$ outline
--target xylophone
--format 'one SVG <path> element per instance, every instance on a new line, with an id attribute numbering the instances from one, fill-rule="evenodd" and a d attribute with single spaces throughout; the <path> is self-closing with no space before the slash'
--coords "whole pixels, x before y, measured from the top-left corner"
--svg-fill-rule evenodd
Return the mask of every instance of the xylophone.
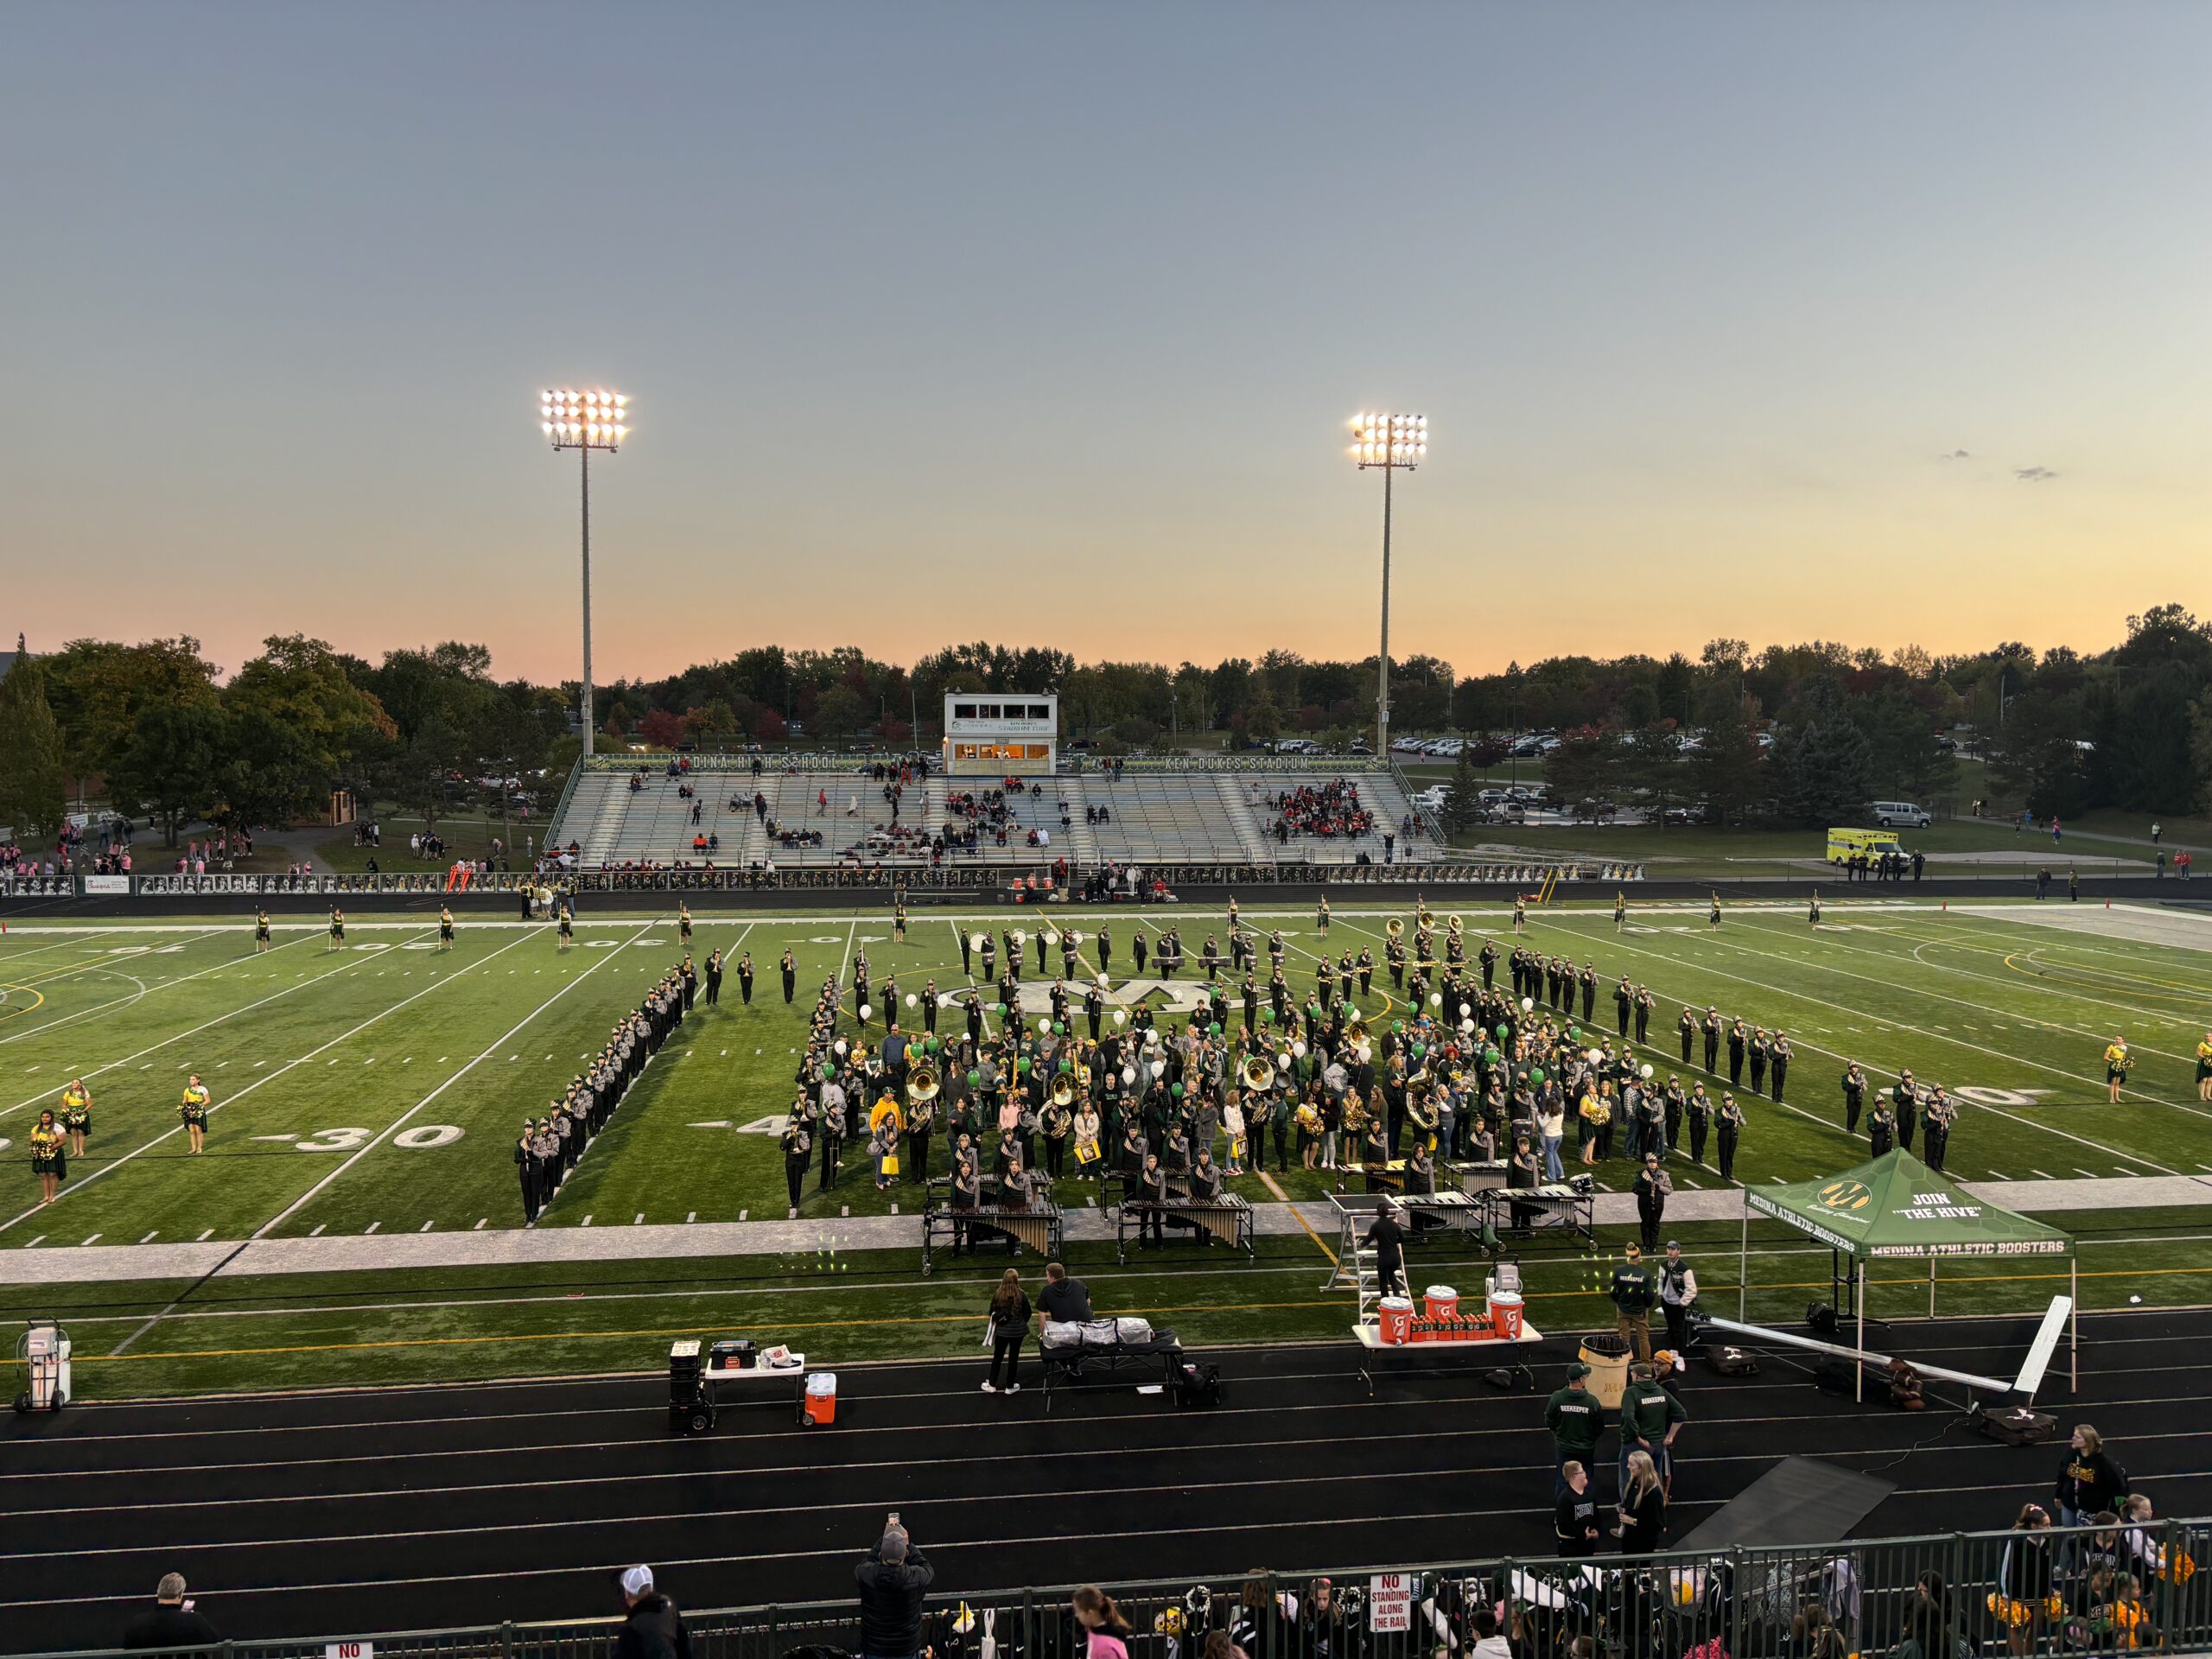
<path id="1" fill-rule="evenodd" d="M 1065 1244 L 1065 1212 L 1050 1197 L 1050 1181 L 1040 1182 L 1040 1190 L 1026 1206 L 1011 1206 L 988 1201 L 995 1193 L 995 1181 L 985 1179 L 982 1195 L 987 1201 L 968 1208 L 957 1207 L 949 1201 L 951 1180 L 947 1177 L 932 1179 L 926 1186 L 922 1217 L 923 1273 L 933 1272 L 933 1251 L 940 1242 L 951 1243 L 957 1250 L 963 1243 L 972 1249 L 983 1236 L 1004 1236 L 1011 1250 L 1022 1246 L 1050 1258 L 1060 1255 Z"/>
<path id="2" fill-rule="evenodd" d="M 1507 1224 L 1521 1228 L 1529 1225 L 1563 1229 L 1594 1242 L 1595 1187 L 1577 1182 L 1546 1183 L 1532 1188 L 1487 1190 L 1477 1195 L 1494 1228 L 1503 1217 Z"/>
<path id="3" fill-rule="evenodd" d="M 1505 1186 L 1508 1178 L 1507 1160 L 1493 1159 L 1453 1162 L 1448 1166 L 1450 1173 L 1457 1178 L 1459 1190 L 1471 1194 Z"/>
<path id="4" fill-rule="evenodd" d="M 1255 1258 L 1254 1213 L 1249 1202 L 1237 1194 L 1224 1192 L 1214 1200 L 1199 1200 L 1172 1191 L 1167 1202 L 1160 1205 L 1146 1200 L 1126 1200 L 1116 1206 L 1117 1259 L 1125 1266 L 1127 1239 L 1131 1230 L 1141 1234 L 1144 1219 L 1156 1213 L 1166 1221 L 1247 1251 L 1248 1258 Z"/>

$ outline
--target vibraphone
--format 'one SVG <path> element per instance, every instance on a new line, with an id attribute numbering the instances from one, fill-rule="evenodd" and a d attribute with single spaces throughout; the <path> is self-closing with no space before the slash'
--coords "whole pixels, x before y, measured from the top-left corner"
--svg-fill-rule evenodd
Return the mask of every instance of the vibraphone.
<path id="1" fill-rule="evenodd" d="M 1452 1162 L 1448 1166 L 1449 1173 L 1456 1178 L 1460 1192 L 1471 1194 L 1504 1186 L 1508 1178 L 1508 1165 L 1505 1160 L 1494 1159 Z"/>
<path id="2" fill-rule="evenodd" d="M 1522 1189 L 1491 1188 L 1474 1196 L 1484 1205 L 1491 1225 L 1501 1232 L 1511 1226 L 1518 1210 L 1533 1227 L 1563 1229 L 1594 1243 L 1595 1190 L 1583 1182 L 1549 1183 Z"/>
<path id="3" fill-rule="evenodd" d="M 1135 1230 L 1141 1239 L 1144 1220 L 1156 1213 L 1165 1221 L 1192 1230 L 1194 1234 L 1246 1249 L 1249 1259 L 1255 1259 L 1254 1215 L 1249 1202 L 1237 1194 L 1224 1192 L 1214 1200 L 1196 1200 L 1171 1188 L 1167 1202 L 1157 1204 L 1143 1199 L 1124 1200 L 1115 1206 L 1117 1260 L 1125 1266 L 1128 1232 Z"/>
<path id="4" fill-rule="evenodd" d="M 963 1242 L 971 1250 L 983 1236 L 1005 1237 L 1010 1251 L 1018 1244 L 1048 1258 L 1061 1255 L 1065 1242 L 1065 1212 L 1050 1197 L 1050 1183 L 1040 1181 L 1040 1190 L 1026 1207 L 1011 1207 L 991 1202 L 996 1184 L 988 1177 L 983 1183 L 982 1202 L 972 1208 L 957 1208 L 949 1202 L 951 1178 L 935 1178 L 927 1184 L 922 1213 L 922 1269 L 925 1275 L 933 1271 L 933 1251 L 941 1243 L 950 1243 L 957 1250 Z"/>

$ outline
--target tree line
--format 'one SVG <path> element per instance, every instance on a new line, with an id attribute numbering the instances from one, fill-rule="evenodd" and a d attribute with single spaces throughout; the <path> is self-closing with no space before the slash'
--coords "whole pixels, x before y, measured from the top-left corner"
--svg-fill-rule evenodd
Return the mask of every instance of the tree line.
<path id="1" fill-rule="evenodd" d="M 2043 817 L 2107 806 L 2174 815 L 2212 806 L 2212 626 L 2171 603 L 2127 618 L 2125 641 L 2094 656 L 2010 642 L 1975 653 L 1938 658 L 1914 645 L 1887 652 L 1822 641 L 1751 649 L 1742 639 L 1714 639 L 1697 656 L 1557 657 L 1465 677 L 1433 655 L 1392 662 L 1393 729 L 1400 734 L 1558 734 L 1545 772 L 1560 794 L 1656 809 L 1696 802 L 1717 822 L 1821 823 L 1871 798 L 1940 799 L 1956 786 L 1955 742 L 1986 755 L 1993 787 Z M 389 651 L 378 664 L 291 634 L 227 674 L 188 636 L 132 644 L 81 639 L 45 656 L 21 652 L 0 687 L 0 827 L 50 829 L 72 799 L 99 796 L 169 830 L 209 817 L 259 824 L 321 815 L 334 788 L 436 817 L 480 777 L 564 773 L 579 747 L 571 725 L 581 687 L 497 679 L 486 647 L 457 642 Z M 656 679 L 623 679 L 594 693 L 607 741 L 710 747 L 789 741 L 836 748 L 861 737 L 893 745 L 932 741 L 948 692 L 1058 690 L 1065 734 L 1126 746 L 1209 736 L 1256 741 L 1294 733 L 1344 739 L 1372 727 L 1376 660 L 1314 660 L 1283 649 L 1214 663 L 1077 662 L 1070 652 L 981 642 L 949 646 L 903 666 L 849 647 L 818 652 L 759 645 Z M 1503 752 L 1495 740 L 1462 753 L 1467 772 Z"/>

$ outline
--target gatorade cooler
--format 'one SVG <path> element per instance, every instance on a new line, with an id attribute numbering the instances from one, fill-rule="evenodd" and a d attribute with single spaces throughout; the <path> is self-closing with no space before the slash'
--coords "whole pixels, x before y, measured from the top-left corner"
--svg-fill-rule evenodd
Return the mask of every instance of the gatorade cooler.
<path id="1" fill-rule="evenodd" d="M 1410 1341 L 1414 1305 L 1409 1298 L 1392 1296 L 1381 1299 L 1378 1305 L 1380 1337 L 1382 1343 L 1390 1345 L 1403 1345 Z"/>
<path id="2" fill-rule="evenodd" d="M 1454 1321 L 1459 1319 L 1459 1293 L 1450 1286 L 1433 1285 L 1427 1287 L 1424 1294 L 1424 1318 L 1430 1322 Z"/>
<path id="3" fill-rule="evenodd" d="M 1491 1296 L 1490 1304 L 1493 1336 L 1498 1340 L 1515 1341 L 1520 1338 L 1522 1330 L 1523 1299 L 1521 1294 L 1509 1291 L 1497 1291 Z"/>
<path id="4" fill-rule="evenodd" d="M 810 1373 L 804 1381 L 804 1421 L 810 1425 L 827 1425 L 835 1421 L 836 1399 L 836 1378 L 834 1373 Z"/>

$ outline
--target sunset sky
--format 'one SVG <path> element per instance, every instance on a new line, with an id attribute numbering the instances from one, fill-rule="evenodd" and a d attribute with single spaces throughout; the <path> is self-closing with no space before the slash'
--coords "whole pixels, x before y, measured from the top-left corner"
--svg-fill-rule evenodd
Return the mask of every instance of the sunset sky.
<path id="1" fill-rule="evenodd" d="M 1435 652 L 1468 672 L 1560 652 L 1695 651 L 1713 634 L 1964 650 L 2004 639 L 2102 648 L 2128 613 L 2168 599 L 2212 608 L 2212 5 L 2176 4 L 12 4 L 1 60 L 0 627 L 48 649 L 71 637 L 194 632 L 231 668 L 267 632 L 307 631 L 362 654 L 454 636 L 488 643 L 503 675 L 576 672 L 576 466 L 538 434 L 541 385 L 612 385 L 633 398 L 632 440 L 593 472 L 598 677 L 655 673 L 761 643 L 860 646 L 896 658 L 973 637 L 1171 662 L 1285 647 L 1355 658 L 1375 649 L 1382 481 L 1346 458 L 1344 420 L 1364 407 L 1427 413 L 1430 460 L 1398 488 L 1393 654 Z"/>

